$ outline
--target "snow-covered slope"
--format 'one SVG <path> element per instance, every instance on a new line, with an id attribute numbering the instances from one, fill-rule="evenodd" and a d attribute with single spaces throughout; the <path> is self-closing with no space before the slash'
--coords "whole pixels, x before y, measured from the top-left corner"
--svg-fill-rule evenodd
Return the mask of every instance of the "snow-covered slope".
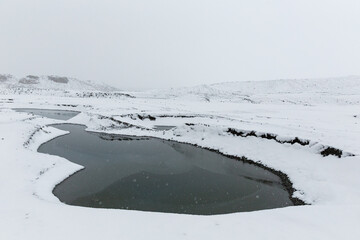
<path id="1" fill-rule="evenodd" d="M 62 90 L 95 91 L 114 91 L 119 90 L 111 86 L 105 84 L 101 84 L 95 83 L 88 81 L 84 81 L 73 78 L 57 76 L 51 75 L 53 76 L 42 76 L 28 75 L 24 77 L 18 78 L 12 75 L 0 74 L 0 86 L 8 88 L 19 88 L 42 89 Z"/>

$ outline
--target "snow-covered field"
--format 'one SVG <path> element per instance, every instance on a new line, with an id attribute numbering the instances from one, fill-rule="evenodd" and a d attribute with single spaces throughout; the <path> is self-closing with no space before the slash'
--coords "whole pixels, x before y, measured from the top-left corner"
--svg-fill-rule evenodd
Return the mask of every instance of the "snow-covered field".
<path id="1" fill-rule="evenodd" d="M 42 90 L 0 83 L 0 200 L 0 239 L 204 239 L 360 239 L 360 176 L 360 77 L 313 80 L 286 80 L 238 83 L 228 83 L 169 90 L 155 90 L 143 92 L 100 94 L 80 93 L 94 89 L 81 83 L 68 89 L 66 83 L 55 90 Z M 75 110 L 82 113 L 65 122 L 85 124 L 89 130 L 125 134 L 153 136 L 196 144 L 221 151 L 227 154 L 246 157 L 287 174 L 296 191 L 293 195 L 312 205 L 243 213 L 209 216 L 200 216 L 106 209 L 97 209 L 69 206 L 62 203 L 51 193 L 55 185 L 82 167 L 59 157 L 37 153 L 37 148 L 43 143 L 66 132 L 45 125 L 64 122 L 14 111 L 13 108 L 33 108 Z M 152 129 L 155 125 L 169 125 L 177 127 L 168 131 L 156 131 Z"/>

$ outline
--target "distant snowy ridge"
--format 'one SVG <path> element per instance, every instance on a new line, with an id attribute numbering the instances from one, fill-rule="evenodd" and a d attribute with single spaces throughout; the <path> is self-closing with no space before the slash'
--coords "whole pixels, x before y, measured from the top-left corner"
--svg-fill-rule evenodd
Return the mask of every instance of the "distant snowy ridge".
<path id="1" fill-rule="evenodd" d="M 309 105 L 319 103 L 356 104 L 360 103 L 360 76 L 319 79 L 290 79 L 278 80 L 256 81 L 232 82 L 219 83 L 192 87 L 173 88 L 164 90 L 151 90 L 137 94 L 139 96 L 151 98 L 177 98 L 181 99 L 210 101 L 214 100 L 236 102 L 265 103 L 284 103 Z M 351 95 L 351 97 L 343 98 L 346 96 Z"/>
<path id="2" fill-rule="evenodd" d="M 286 93 L 329 93 L 352 94 L 358 94 L 360 89 L 360 76 L 350 76 L 346 77 L 329 78 L 313 79 L 284 79 L 278 80 L 256 81 L 233 82 L 229 82 L 213 84 L 209 85 L 211 88 L 223 91 L 227 91 L 239 93 L 244 94 L 257 94 L 261 93 L 263 94 Z"/>
<path id="3" fill-rule="evenodd" d="M 115 91 L 119 90 L 114 87 L 101 83 L 94 83 L 90 81 L 84 81 L 74 78 L 59 76 L 52 75 L 48 76 L 43 76 L 29 75 L 22 77 L 18 78 L 14 76 L 6 74 L 0 74 L 0 86 L 8 88 L 18 88 L 41 89 L 64 90 L 91 91 Z"/>

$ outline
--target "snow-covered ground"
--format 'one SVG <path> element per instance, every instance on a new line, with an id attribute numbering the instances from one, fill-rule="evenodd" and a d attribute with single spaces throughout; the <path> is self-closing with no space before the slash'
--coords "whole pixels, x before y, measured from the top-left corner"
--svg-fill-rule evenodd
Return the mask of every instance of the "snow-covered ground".
<path id="1" fill-rule="evenodd" d="M 63 94 L 66 89 L 54 90 L 19 90 L 7 85 L 1 85 L 0 96 L 0 239 L 217 239 L 221 238 L 228 239 L 360 239 L 360 179 L 359 175 L 360 169 L 360 79 L 356 77 L 314 80 L 286 80 L 238 83 L 228 83 L 188 88 L 127 93 L 130 95 L 116 94 L 85 94 Z M 196 144 L 221 151 L 227 154 L 246 157 L 287 174 L 296 191 L 293 195 L 312 205 L 310 205 L 243 213 L 209 216 L 203 216 L 106 209 L 95 209 L 64 205 L 51 192 L 55 185 L 82 167 L 59 157 L 41 154 L 36 151 L 40 144 L 66 132 L 45 125 L 64 122 L 23 113 L 15 112 L 12 108 L 33 108 L 75 110 L 82 113 L 65 122 L 85 124 L 89 130 L 124 134 L 153 136 Z M 177 126 L 170 131 L 156 131 L 152 129 L 155 125 Z M 326 150 L 336 155 L 323 156 Z"/>

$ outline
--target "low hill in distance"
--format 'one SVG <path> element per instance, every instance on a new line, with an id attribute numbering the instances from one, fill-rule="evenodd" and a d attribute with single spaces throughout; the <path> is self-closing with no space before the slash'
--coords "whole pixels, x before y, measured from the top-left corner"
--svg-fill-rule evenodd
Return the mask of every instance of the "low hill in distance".
<path id="1" fill-rule="evenodd" d="M 87 91 L 100 91 L 104 92 L 113 91 L 117 91 L 120 89 L 104 84 L 95 83 L 90 81 L 84 81 L 73 78 L 58 76 L 50 75 L 52 76 L 44 76 L 28 75 L 24 77 L 18 78 L 8 74 L 0 74 L 0 86 L 8 88 L 18 88 L 41 89 L 64 90 Z"/>

